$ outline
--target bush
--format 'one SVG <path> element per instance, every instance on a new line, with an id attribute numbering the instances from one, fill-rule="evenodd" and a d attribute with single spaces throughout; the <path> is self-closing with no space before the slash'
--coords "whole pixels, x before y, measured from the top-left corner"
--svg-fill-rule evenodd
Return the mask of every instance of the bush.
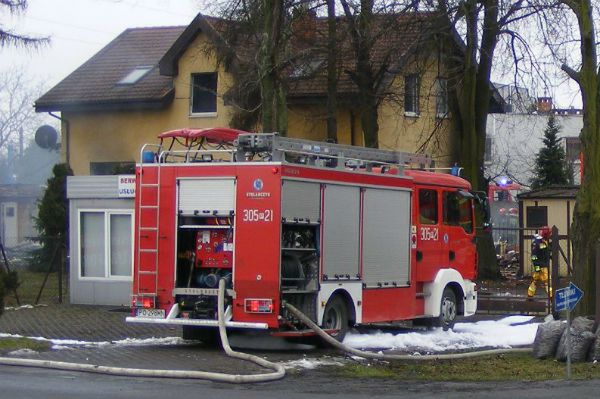
<path id="1" fill-rule="evenodd" d="M 66 196 L 66 177 L 74 174 L 67 164 L 56 164 L 53 169 L 53 176 L 47 180 L 47 187 L 41 200 L 38 207 L 38 216 L 36 220 L 36 226 L 40 234 L 40 242 L 42 247 L 35 256 L 32 266 L 32 270 L 47 270 L 50 262 L 52 262 L 51 269 L 56 271 L 61 259 L 61 251 L 66 249 L 67 243 L 68 217 L 68 202 Z"/>

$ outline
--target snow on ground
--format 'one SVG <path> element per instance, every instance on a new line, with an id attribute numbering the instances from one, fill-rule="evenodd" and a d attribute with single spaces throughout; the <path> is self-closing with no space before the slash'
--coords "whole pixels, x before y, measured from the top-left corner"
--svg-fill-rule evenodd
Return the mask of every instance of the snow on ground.
<path id="1" fill-rule="evenodd" d="M 407 352 L 426 352 L 430 353 L 460 350 L 477 349 L 486 347 L 501 348 L 508 348 L 516 346 L 529 345 L 533 343 L 539 323 L 532 323 L 533 316 L 511 316 L 498 320 L 480 321 L 472 323 L 457 323 L 452 331 L 444 331 L 440 328 L 429 331 L 405 332 L 396 334 L 379 331 L 363 334 L 348 334 L 343 342 L 352 347 L 362 349 L 386 349 Z"/>
<path id="2" fill-rule="evenodd" d="M 340 360 L 336 360 L 332 358 L 306 358 L 296 360 L 288 361 L 283 363 L 284 368 L 289 369 L 314 369 L 318 367 L 325 366 L 342 366 L 345 364 Z"/>
<path id="3" fill-rule="evenodd" d="M 71 349 L 75 347 L 81 347 L 90 348 L 94 347 L 119 346 L 159 346 L 182 345 L 190 344 L 190 342 L 186 341 L 179 337 L 153 338 L 142 339 L 132 338 L 127 338 L 122 340 L 112 341 L 87 341 L 64 339 L 50 339 L 42 337 L 26 337 L 35 340 L 44 341 L 52 343 L 52 349 Z M 24 336 L 12 334 L 0 333 L 0 338 L 22 338 Z"/>
<path id="4" fill-rule="evenodd" d="M 497 320 L 481 321 L 470 323 L 456 323 L 454 330 L 444 331 L 440 328 L 429 331 L 414 331 L 394 333 L 377 331 L 361 334 L 351 333 L 346 336 L 344 343 L 354 348 L 376 350 L 392 350 L 413 353 L 435 353 L 451 351 L 487 348 L 507 348 L 532 344 L 539 324 L 532 322 L 533 316 L 511 316 Z M 192 345 L 195 341 L 186 341 L 179 337 L 153 338 L 144 339 L 130 338 L 114 341 L 101 341 L 97 342 L 63 339 L 49 339 L 41 337 L 28 337 L 33 339 L 52 343 L 54 349 L 92 348 L 96 347 L 123 346 L 155 346 Z M 291 362 L 289 367 L 293 368 L 297 367 L 310 368 L 314 364 L 322 365 L 322 360 L 306 359 Z M 0 333 L 0 338 L 7 337 L 23 337 L 19 335 Z M 279 348 L 268 348 L 274 350 Z"/>

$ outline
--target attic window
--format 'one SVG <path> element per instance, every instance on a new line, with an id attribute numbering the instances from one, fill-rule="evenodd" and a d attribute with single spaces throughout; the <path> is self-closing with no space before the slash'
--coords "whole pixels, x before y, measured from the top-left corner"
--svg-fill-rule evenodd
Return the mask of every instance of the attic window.
<path id="1" fill-rule="evenodd" d="M 121 85 L 131 85 L 136 83 L 148 73 L 153 67 L 151 66 L 137 66 L 132 70 L 116 84 Z"/>
<path id="2" fill-rule="evenodd" d="M 324 60 L 313 60 L 311 61 L 305 62 L 298 65 L 294 68 L 290 74 L 291 78 L 297 78 L 308 77 L 314 74 L 318 70 L 322 67 L 325 62 Z"/>

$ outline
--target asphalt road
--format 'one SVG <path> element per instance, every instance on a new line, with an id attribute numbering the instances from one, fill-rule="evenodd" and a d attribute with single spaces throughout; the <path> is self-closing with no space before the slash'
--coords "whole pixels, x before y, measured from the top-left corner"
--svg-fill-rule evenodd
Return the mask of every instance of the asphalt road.
<path id="1" fill-rule="evenodd" d="M 234 385 L 214 383 L 203 381 L 126 378 L 84 373 L 62 372 L 41 369 L 0 366 L 0 398 L 23 399 L 82 399 L 123 399 L 127 398 L 160 399 L 171 397 L 183 398 L 224 399 L 281 399 L 284 395 L 286 399 L 327 398 L 424 398 L 540 398 L 540 399 L 572 397 L 583 398 L 597 398 L 600 387 L 599 380 L 571 382 L 566 381 L 501 383 L 432 383 L 380 380 L 368 380 L 341 378 L 332 378 L 329 374 L 316 371 L 295 373 L 280 381 L 262 384 Z"/>

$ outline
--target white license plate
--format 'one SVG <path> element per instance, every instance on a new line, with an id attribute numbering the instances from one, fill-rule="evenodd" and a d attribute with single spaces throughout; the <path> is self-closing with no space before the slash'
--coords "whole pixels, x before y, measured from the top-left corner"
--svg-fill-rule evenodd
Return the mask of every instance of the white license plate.
<path id="1" fill-rule="evenodd" d="M 136 316 L 142 318 L 165 318 L 165 310 L 161 309 L 140 308 L 136 310 Z"/>

